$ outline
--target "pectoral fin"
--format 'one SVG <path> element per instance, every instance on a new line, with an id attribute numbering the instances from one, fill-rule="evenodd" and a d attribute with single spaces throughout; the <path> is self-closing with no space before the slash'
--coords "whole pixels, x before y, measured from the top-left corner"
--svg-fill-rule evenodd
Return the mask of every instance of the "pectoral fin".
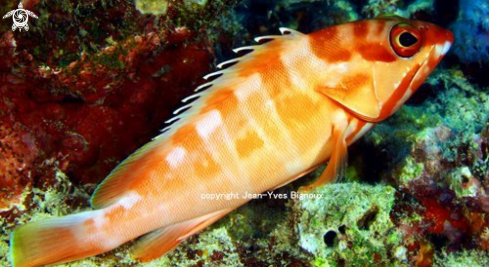
<path id="1" fill-rule="evenodd" d="M 335 127 L 333 131 L 332 137 L 334 141 L 334 148 L 331 156 L 327 166 L 321 175 L 320 175 L 315 182 L 309 185 L 301 187 L 299 191 L 307 192 L 324 185 L 335 180 L 343 175 L 346 169 L 347 161 L 347 153 L 346 136 L 347 128 L 341 129 L 343 128 Z"/>
<path id="2" fill-rule="evenodd" d="M 160 257 L 173 249 L 184 240 L 202 230 L 215 222 L 230 212 L 232 209 L 226 209 L 200 217 L 165 227 L 152 232 L 142 237 L 133 248 L 132 257 L 142 262 L 147 262 Z"/>

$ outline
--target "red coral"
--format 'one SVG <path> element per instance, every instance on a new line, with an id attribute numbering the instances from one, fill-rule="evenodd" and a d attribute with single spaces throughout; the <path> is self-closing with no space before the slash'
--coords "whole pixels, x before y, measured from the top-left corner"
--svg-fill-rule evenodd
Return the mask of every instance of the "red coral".
<path id="1" fill-rule="evenodd" d="M 433 199 L 426 198 L 422 198 L 421 201 L 423 205 L 426 209 L 425 215 L 425 219 L 432 223 L 432 224 L 428 231 L 435 234 L 441 234 L 447 228 L 457 228 L 457 230 L 464 233 L 468 231 L 469 227 L 468 221 L 463 217 L 455 216 L 453 207 L 442 205 L 437 201 Z"/>
<path id="2" fill-rule="evenodd" d="M 128 12 L 138 24 L 141 34 L 132 33 L 97 52 L 82 52 L 80 57 L 63 64 L 60 56 L 59 39 L 41 38 L 45 43 L 38 44 L 23 36 L 16 37 L 9 31 L 0 36 L 0 95 L 0 169 L 2 176 L 0 198 L 0 208 L 4 207 L 29 186 L 42 188 L 52 182 L 54 169 L 63 170 L 75 184 L 98 183 L 125 157 L 156 135 L 163 126 L 163 122 L 179 104 L 179 100 L 191 93 L 202 76 L 209 71 L 212 54 L 208 46 L 187 30 L 183 28 L 151 33 L 143 22 L 149 19 L 135 12 Z M 78 50 L 78 45 L 72 43 L 77 37 L 67 30 L 66 35 L 65 55 Z M 112 20 L 119 9 L 98 17 Z M 59 12 L 53 11 L 53 19 L 67 20 Z M 121 38 L 121 30 L 106 30 Z M 42 51 L 47 46 L 53 46 L 52 50 Z M 46 159 L 57 164 L 45 164 Z M 107 21 L 97 23 L 108 25 Z"/>
<path id="3" fill-rule="evenodd" d="M 22 200 L 21 196 L 25 185 L 27 186 L 31 177 L 31 171 L 29 168 L 33 163 L 38 152 L 38 148 L 31 133 L 19 124 L 14 124 L 11 129 L 0 125 L 0 189 L 0 211 L 9 209 L 12 204 L 20 204 Z"/>

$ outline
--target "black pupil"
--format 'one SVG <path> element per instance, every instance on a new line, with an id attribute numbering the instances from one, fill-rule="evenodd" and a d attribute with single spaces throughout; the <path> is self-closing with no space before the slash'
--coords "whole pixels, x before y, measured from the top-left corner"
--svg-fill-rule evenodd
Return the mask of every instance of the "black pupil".
<path id="1" fill-rule="evenodd" d="M 415 36 L 408 32 L 404 32 L 400 35 L 399 40 L 400 44 L 404 47 L 409 47 L 415 44 L 418 40 Z"/>

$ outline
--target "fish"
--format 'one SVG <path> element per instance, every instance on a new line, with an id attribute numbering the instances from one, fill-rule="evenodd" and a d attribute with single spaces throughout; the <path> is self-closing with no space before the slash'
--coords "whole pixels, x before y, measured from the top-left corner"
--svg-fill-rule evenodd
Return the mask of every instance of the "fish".
<path id="1" fill-rule="evenodd" d="M 62 217 L 30 222 L 13 230 L 10 241 L 11 262 L 14 267 L 28 267 L 69 262 L 110 251 L 129 241 L 137 239 L 130 252 L 133 258 L 142 262 L 151 261 L 169 252 L 186 239 L 204 229 L 249 200 L 243 197 L 234 197 L 227 199 L 210 198 L 205 196 L 257 194 L 288 184 L 327 162 L 325 170 L 314 182 L 301 188 L 301 192 L 307 192 L 333 181 L 342 175 L 347 162 L 347 147 L 357 140 L 377 123 L 386 119 L 400 108 L 420 86 L 449 50 L 455 38 L 450 31 L 430 23 L 388 15 L 384 15 L 370 20 L 363 20 L 332 26 L 307 34 L 289 28 L 280 28 L 281 35 L 263 36 L 255 39 L 259 44 L 235 49 L 237 53 L 248 52 L 240 57 L 223 62 L 217 66 L 220 70 L 204 76 L 207 82 L 197 87 L 194 94 L 182 100 L 185 105 L 175 111 L 168 127 L 158 136 L 135 152 L 118 165 L 95 190 L 91 199 L 91 210 Z"/>

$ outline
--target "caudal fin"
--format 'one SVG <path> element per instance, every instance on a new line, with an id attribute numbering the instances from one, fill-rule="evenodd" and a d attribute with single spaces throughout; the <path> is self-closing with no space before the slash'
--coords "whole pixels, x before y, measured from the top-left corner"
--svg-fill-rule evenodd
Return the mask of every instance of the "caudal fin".
<path id="1" fill-rule="evenodd" d="M 11 236 L 10 245 L 11 260 L 13 267 L 31 267 L 72 261 L 101 253 L 109 249 L 102 250 L 93 239 L 93 233 L 90 237 L 90 228 L 84 224 L 99 215 L 100 211 L 90 211 L 59 218 L 55 218 L 29 223 L 15 229 Z"/>

